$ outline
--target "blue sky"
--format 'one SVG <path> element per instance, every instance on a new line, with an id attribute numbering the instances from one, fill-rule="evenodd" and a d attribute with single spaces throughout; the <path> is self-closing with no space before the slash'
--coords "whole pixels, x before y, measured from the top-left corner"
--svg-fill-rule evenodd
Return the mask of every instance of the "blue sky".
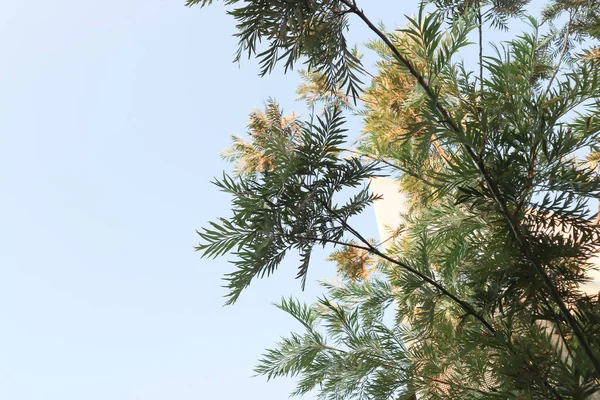
<path id="1" fill-rule="evenodd" d="M 254 62 L 230 63 L 235 46 L 233 22 L 218 4 L 206 9 L 183 7 L 183 0 L 21 1 L 0 0 L 0 226 L 0 398 L 19 400 L 239 399 L 286 399 L 293 383 L 285 379 L 266 384 L 263 378 L 251 378 L 253 366 L 263 350 L 297 326 L 269 303 L 293 293 L 312 302 L 320 291 L 315 280 L 333 277 L 333 266 L 317 259 L 311 269 L 307 292 L 301 293 L 291 261 L 271 279 L 256 282 L 233 307 L 223 307 L 222 274 L 230 269 L 224 260 L 203 260 L 192 250 L 197 241 L 195 230 L 214 217 L 228 214 L 229 201 L 208 182 L 225 168 L 218 154 L 227 146 L 230 133 L 243 133 L 248 113 L 272 95 L 289 111 L 303 108 L 293 103 L 297 76 L 276 74 L 259 80 Z M 390 2 L 370 0 L 363 5 L 366 12 L 390 26 L 403 21 L 402 14 L 415 12 L 415 4 L 389 7 Z M 363 229 L 375 236 L 374 216 L 370 210 L 360 222 Z M 369 35 L 356 24 L 351 36 L 362 43 Z"/>
<path id="2" fill-rule="evenodd" d="M 207 221 L 229 211 L 228 198 L 216 191 L 209 181 L 225 167 L 218 155 L 227 145 L 230 132 L 243 132 L 249 111 L 272 95 L 291 111 L 297 76 L 257 78 L 255 63 L 245 62 L 241 68 L 231 62 L 234 49 L 233 22 L 218 5 L 205 9 L 183 7 L 183 1 L 148 0 L 88 2 L 71 0 L 35 1 L 0 1 L 0 168 L 0 222 L 0 397 L 13 400 L 54 399 L 185 399 L 286 398 L 291 386 L 287 380 L 266 384 L 262 378 L 251 378 L 253 365 L 263 350 L 296 326 L 269 304 L 284 295 L 298 294 L 312 301 L 319 291 L 314 279 L 332 276 L 332 266 L 316 260 L 306 294 L 301 293 L 291 263 L 272 279 L 255 284 L 234 307 L 223 308 L 222 274 L 229 269 L 224 260 L 203 260 L 192 250 L 198 239 L 194 231 Z"/>

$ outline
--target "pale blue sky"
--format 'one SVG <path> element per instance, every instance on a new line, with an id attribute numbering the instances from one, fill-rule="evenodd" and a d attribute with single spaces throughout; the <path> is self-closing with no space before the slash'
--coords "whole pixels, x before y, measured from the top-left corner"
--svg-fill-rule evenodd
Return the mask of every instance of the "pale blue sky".
<path id="1" fill-rule="evenodd" d="M 317 259 L 311 269 L 307 291 L 301 294 L 292 262 L 270 279 L 255 283 L 233 307 L 223 308 L 222 274 L 230 268 L 224 260 L 204 261 L 192 250 L 197 241 L 195 230 L 214 217 L 228 214 L 229 201 L 208 182 L 225 167 L 219 157 L 232 132 L 243 132 L 248 112 L 272 95 L 289 111 L 302 108 L 293 104 L 296 74 L 258 79 L 255 63 L 231 64 L 234 49 L 233 22 L 218 4 L 206 9 L 183 7 L 183 0 L 82 1 L 78 0 L 0 0 L 0 394 L 0 398 L 18 400 L 240 399 L 285 399 L 291 388 L 290 380 L 266 384 L 263 378 L 251 378 L 252 368 L 263 350 L 297 325 L 269 304 L 283 295 L 295 294 L 312 301 L 320 291 L 314 280 L 333 276 L 333 266 Z M 370 0 L 362 5 L 376 20 L 382 19 L 390 26 L 403 22 L 402 14 L 415 12 L 416 2 L 390 7 L 391 2 Z M 365 230 L 375 235 L 374 215 L 369 211 L 361 223 Z M 363 41 L 369 36 L 357 24 L 352 36 Z"/>

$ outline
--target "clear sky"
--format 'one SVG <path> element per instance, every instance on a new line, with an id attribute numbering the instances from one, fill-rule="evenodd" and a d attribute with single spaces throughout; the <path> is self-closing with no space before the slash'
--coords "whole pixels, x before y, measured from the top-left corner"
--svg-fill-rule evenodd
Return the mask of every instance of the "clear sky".
<path id="1" fill-rule="evenodd" d="M 292 293 L 311 301 L 321 292 L 315 280 L 333 276 L 333 266 L 318 260 L 312 265 L 307 291 L 301 294 L 292 262 L 274 276 L 253 285 L 235 306 L 223 308 L 222 274 L 230 269 L 224 260 L 201 260 L 193 248 L 197 241 L 195 230 L 214 217 L 228 214 L 229 200 L 208 182 L 225 167 L 218 154 L 227 146 L 230 132 L 243 132 L 248 113 L 272 95 L 289 111 L 302 106 L 293 104 L 297 75 L 258 78 L 255 62 L 243 62 L 241 68 L 231 62 L 235 46 L 233 22 L 218 4 L 206 9 L 183 7 L 183 0 L 53 0 L 0 0 L 0 398 L 14 400 L 240 399 L 283 400 L 291 390 L 291 381 L 281 380 L 266 384 L 263 378 L 251 378 L 253 366 L 263 350 L 297 326 L 269 303 Z M 403 22 L 402 14 L 412 14 L 417 5 L 379 0 L 362 1 L 366 12 L 390 26 Z M 372 211 L 362 221 L 364 229 L 376 235 Z M 362 42 L 370 36 L 357 23 L 352 35 Z"/>

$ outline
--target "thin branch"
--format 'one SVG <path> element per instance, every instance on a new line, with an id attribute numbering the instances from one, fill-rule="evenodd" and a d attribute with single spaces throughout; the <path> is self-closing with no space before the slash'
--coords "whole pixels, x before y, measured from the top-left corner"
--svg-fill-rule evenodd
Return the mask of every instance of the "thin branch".
<path id="1" fill-rule="evenodd" d="M 568 48 L 568 41 L 570 33 L 570 29 L 572 21 L 572 13 L 569 13 L 569 18 L 568 23 L 566 29 L 564 43 L 562 50 L 559 56 L 558 64 L 550 80 L 549 81 L 545 91 L 541 99 L 543 101 L 549 92 L 552 84 L 558 73 L 561 67 L 563 59 L 565 55 Z"/>
<path id="2" fill-rule="evenodd" d="M 363 250 L 371 253 L 371 249 L 367 247 L 355 244 L 348 242 L 341 241 L 310 236 L 298 235 L 300 236 L 296 236 L 297 239 L 304 240 L 312 241 L 322 243 L 328 243 L 332 244 L 345 246 L 349 247 Z"/>
<path id="3" fill-rule="evenodd" d="M 552 394 L 557 400 L 563 400 L 563 398 L 556 390 L 548 381 L 539 367 L 536 363 L 532 363 L 530 366 L 534 373 L 538 374 L 543 384 Z M 530 360 L 531 360 L 535 359 L 531 353 L 531 348 L 526 351 Z"/>
<path id="4" fill-rule="evenodd" d="M 406 369 L 400 366 L 393 364 L 380 360 L 380 365 L 387 368 L 396 369 L 402 371 L 406 371 Z M 325 345 L 321 345 L 320 347 L 325 350 L 335 351 L 344 354 L 352 353 L 351 352 L 340 349 Z"/>
<path id="5" fill-rule="evenodd" d="M 441 158 L 442 158 L 447 165 L 450 165 L 450 161 L 448 156 L 446 152 L 441 146 L 435 133 L 431 133 L 431 141 L 436 149 Z"/>
<path id="6" fill-rule="evenodd" d="M 337 352 L 344 354 L 347 354 L 347 351 L 340 349 L 325 345 L 321 345 L 320 348 L 324 350 L 327 350 Z"/>
<path id="7" fill-rule="evenodd" d="M 365 250 L 398 266 L 417 276 L 427 283 L 433 286 L 444 295 L 448 297 L 456 303 L 469 314 L 472 315 L 482 323 L 492 335 L 496 333 L 496 331 L 490 323 L 480 314 L 476 311 L 472 305 L 465 301 L 460 299 L 445 288 L 438 282 L 419 271 L 411 267 L 407 264 L 401 261 L 392 258 L 383 253 L 373 245 L 334 211 L 327 205 L 322 203 L 334 218 L 335 218 L 365 246 L 355 245 L 350 245 L 353 247 Z M 328 239 L 316 239 L 323 241 Z M 330 242 L 334 243 L 337 241 L 332 241 Z M 337 244 L 342 244 L 341 242 Z"/>
<path id="8" fill-rule="evenodd" d="M 573 361 L 575 358 L 573 354 L 564 332 L 560 326 L 560 321 L 555 321 L 549 320 L 554 324 L 553 328 L 556 329 L 557 333 L 561 340 L 561 354 L 564 346 L 566 348 L 567 354 L 566 360 L 563 360 L 571 366 Z M 546 305 L 548 312 L 554 313 L 548 301 L 545 298 L 541 300 Z M 552 331 L 551 334 L 555 334 Z"/>
<path id="9" fill-rule="evenodd" d="M 391 240 L 395 239 L 398 235 L 397 233 L 393 233 L 393 234 L 389 236 L 389 237 L 382 241 L 381 241 L 375 245 L 375 247 L 379 247 Z"/>
<path id="10" fill-rule="evenodd" d="M 480 91 L 480 96 L 483 96 L 484 85 L 483 84 L 483 27 L 481 7 L 481 1 L 478 4 L 478 11 L 477 15 L 478 23 L 479 48 L 479 69 Z"/>
<path id="11" fill-rule="evenodd" d="M 532 152 L 530 161 L 527 172 L 527 180 L 525 185 L 522 191 L 521 198 L 517 205 L 513 214 L 518 215 L 525 203 L 528 197 L 530 191 L 533 187 L 533 183 L 535 176 L 535 163 L 537 159 L 537 156 L 541 139 L 533 144 Z M 542 119 L 541 124 L 542 135 L 540 135 L 540 138 L 543 137 L 544 122 Z"/>
<path id="12" fill-rule="evenodd" d="M 339 0 L 351 9 L 353 13 L 359 17 L 386 45 L 392 52 L 395 58 L 408 69 L 411 75 L 415 78 L 431 100 L 437 98 L 430 85 L 405 56 L 401 54 L 386 35 L 372 23 L 368 17 L 360 10 L 354 0 Z M 440 103 L 436 101 L 436 108 L 442 116 L 444 121 L 456 132 L 460 132 L 460 130 L 456 123 L 453 121 L 449 113 Z"/>
<path id="13" fill-rule="evenodd" d="M 396 164 L 390 162 L 379 156 L 379 157 L 364 153 L 351 149 L 345 149 L 343 150 L 357 155 L 360 157 L 368 158 L 374 161 L 380 162 L 392 168 L 396 169 L 413 177 L 426 184 L 435 188 L 439 189 L 440 186 L 434 183 L 433 183 L 414 172 L 411 171 Z"/>
<path id="14" fill-rule="evenodd" d="M 484 395 L 488 395 L 491 393 L 482 390 L 462 385 L 454 383 L 452 383 L 439 379 L 430 377 L 426 378 L 428 379 L 432 382 L 434 382 L 449 386 L 456 385 L 463 389 L 471 391 L 477 392 Z"/>
<path id="15" fill-rule="evenodd" d="M 542 115 L 540 123 L 541 132 L 540 139 L 533 145 L 531 158 L 528 170 L 527 183 L 523 191 L 522 198 L 518 204 L 515 211 L 515 215 L 520 211 L 524 204 L 528 195 L 528 191 L 532 188 L 535 175 L 535 171 L 534 169 L 541 140 L 545 136 L 543 131 L 545 127 L 545 122 Z M 543 102 L 548 94 L 555 79 L 561 67 L 563 59 L 568 48 L 568 41 L 570 33 L 570 28 L 572 21 L 572 13 L 569 13 L 569 20 L 566 29 L 564 43 L 562 50 L 559 56 L 559 62 L 541 98 L 541 102 Z"/>

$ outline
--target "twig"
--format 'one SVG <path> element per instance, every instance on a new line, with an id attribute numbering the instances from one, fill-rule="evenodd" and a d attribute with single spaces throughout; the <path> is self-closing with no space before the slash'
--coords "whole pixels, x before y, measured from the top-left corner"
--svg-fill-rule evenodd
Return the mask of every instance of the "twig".
<path id="1" fill-rule="evenodd" d="M 466 390 L 477 392 L 484 395 L 488 395 L 491 393 L 482 390 L 458 384 L 456 385 Z M 438 383 L 449 386 L 451 386 L 454 384 L 436 378 L 428 377 L 430 381 Z"/>
<path id="2" fill-rule="evenodd" d="M 482 323 L 493 335 L 497 332 L 490 323 L 481 315 L 476 311 L 472 305 L 460 299 L 450 292 L 439 283 L 438 282 L 403 262 L 392 258 L 383 253 L 373 245 L 357 231 L 353 228 L 333 210 L 328 205 L 321 202 L 324 207 L 328 210 L 331 215 L 335 218 L 365 246 L 355 245 L 351 244 L 351 247 L 359 248 L 367 251 L 403 268 L 404 269 L 417 276 L 440 291 L 444 295 L 448 297 L 456 303 L 469 314 L 472 315 Z M 323 241 L 327 239 L 316 239 Z"/>
<path id="3" fill-rule="evenodd" d="M 572 15 L 573 14 L 569 13 L 569 20 L 566 28 L 565 37 L 565 41 L 561 52 L 559 58 L 558 64 L 551 78 L 541 99 L 543 101 L 549 92 L 552 84 L 558 73 L 561 67 L 563 59 L 565 55 L 568 48 L 568 41 L 570 33 L 570 29 L 572 21 Z"/>
<path id="4" fill-rule="evenodd" d="M 478 12 L 477 16 L 478 20 L 478 25 L 479 47 L 479 69 L 480 91 L 480 96 L 483 96 L 483 88 L 484 90 L 483 81 L 483 27 L 481 7 L 481 1 L 478 4 Z"/>
<path id="5" fill-rule="evenodd" d="M 344 149 L 344 150 L 362 157 L 368 158 L 374 161 L 382 163 L 392 168 L 396 169 L 413 177 L 432 187 L 439 189 L 440 186 L 434 183 L 433 183 L 414 172 L 411 171 L 396 164 L 390 162 L 386 160 L 382 157 L 378 157 L 351 149 Z"/>

